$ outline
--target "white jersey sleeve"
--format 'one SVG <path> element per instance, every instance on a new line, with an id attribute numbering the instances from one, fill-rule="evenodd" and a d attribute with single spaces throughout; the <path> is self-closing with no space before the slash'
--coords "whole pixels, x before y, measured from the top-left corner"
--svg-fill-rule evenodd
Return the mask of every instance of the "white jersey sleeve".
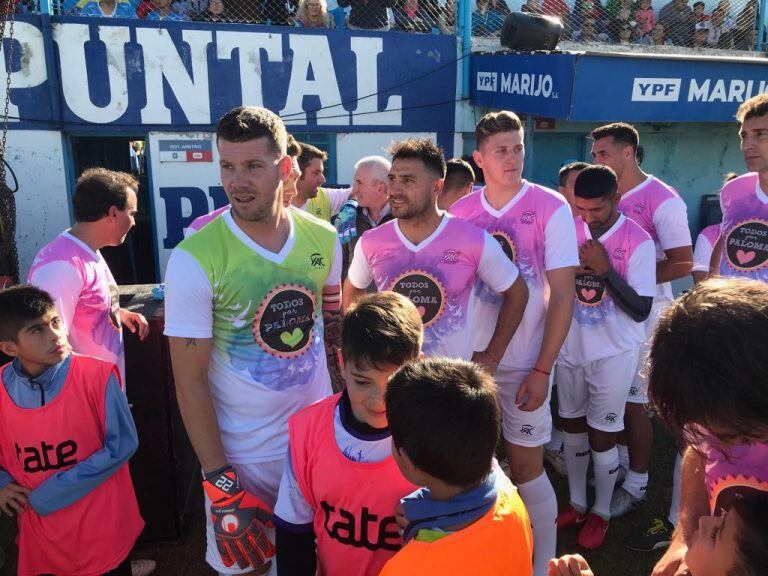
<path id="1" fill-rule="evenodd" d="M 653 297 L 657 294 L 656 281 L 656 258 L 655 245 L 653 241 L 649 239 L 636 247 L 629 261 L 627 272 L 627 283 L 636 291 L 639 296 Z"/>
<path id="2" fill-rule="evenodd" d="M 353 189 L 351 188 L 337 189 L 324 189 L 326 195 L 329 200 L 331 209 L 331 215 L 336 215 L 339 211 L 344 203 L 350 198 Z"/>
<path id="3" fill-rule="evenodd" d="M 659 205 L 655 211 L 653 217 L 653 222 L 661 249 L 665 250 L 688 246 L 692 246 L 691 234 L 688 226 L 687 209 L 684 201 L 679 197 L 670 198 Z"/>
<path id="4" fill-rule="evenodd" d="M 341 282 L 341 275 L 343 264 L 343 258 L 341 244 L 339 239 L 337 236 L 335 241 L 333 261 L 330 270 L 324 286 L 338 286 Z"/>
<path id="5" fill-rule="evenodd" d="M 274 515 L 284 522 L 294 525 L 303 525 L 312 524 L 314 519 L 314 510 L 304 497 L 299 487 L 293 471 L 289 447 L 285 459 L 283 474 L 281 478 L 277 499 L 274 509 Z"/>
<path id="6" fill-rule="evenodd" d="M 373 280 L 373 273 L 363 252 L 362 246 L 364 239 L 364 235 L 357 243 L 354 250 L 352 261 L 349 267 L 347 277 L 351 284 L 357 288 L 363 290 L 367 288 Z"/>
<path id="7" fill-rule="evenodd" d="M 165 324 L 164 335 L 171 337 L 202 338 L 213 338 L 212 328 L 213 324 L 212 307 L 213 292 L 209 281 L 200 265 L 187 251 L 178 248 L 173 250 L 168 262 L 165 278 Z"/>
<path id="8" fill-rule="evenodd" d="M 692 271 L 708 273 L 710 269 L 711 256 L 714 248 L 707 237 L 702 233 L 700 233 L 697 238 L 694 250 Z"/>
<path id="9" fill-rule="evenodd" d="M 79 298 L 83 288 L 83 279 L 74 266 L 65 261 L 52 261 L 37 268 L 29 277 L 29 283 L 49 293 L 52 298 L 65 328 L 69 329 L 71 325 Z"/>
<path id="10" fill-rule="evenodd" d="M 545 267 L 546 271 L 572 266 L 578 266 L 579 262 L 575 224 L 569 207 L 567 203 L 555 211 L 545 228 Z"/>
<path id="11" fill-rule="evenodd" d="M 507 257 L 500 245 L 491 235 L 485 232 L 484 239 L 485 240 L 477 273 L 479 278 L 496 293 L 500 293 L 508 289 L 515 281 L 519 275 L 519 271 L 515 264 Z"/>

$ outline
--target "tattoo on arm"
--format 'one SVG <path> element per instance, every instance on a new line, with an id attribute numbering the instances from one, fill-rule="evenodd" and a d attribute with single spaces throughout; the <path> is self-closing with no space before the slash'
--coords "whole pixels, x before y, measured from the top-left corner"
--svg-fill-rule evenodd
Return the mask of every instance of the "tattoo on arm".
<path id="1" fill-rule="evenodd" d="M 345 387 L 345 383 L 339 367 L 338 358 L 338 352 L 341 346 L 341 315 L 340 311 L 330 311 L 326 310 L 323 314 L 324 320 L 324 332 L 327 364 L 334 392 L 338 392 Z"/>

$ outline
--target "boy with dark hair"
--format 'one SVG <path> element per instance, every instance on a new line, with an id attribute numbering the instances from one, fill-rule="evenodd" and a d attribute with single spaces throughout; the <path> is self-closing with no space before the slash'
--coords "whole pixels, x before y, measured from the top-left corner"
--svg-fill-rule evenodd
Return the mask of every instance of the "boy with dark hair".
<path id="1" fill-rule="evenodd" d="M 402 544 L 395 519 L 395 508 L 399 499 L 415 488 L 400 473 L 392 457 L 384 401 L 389 378 L 402 365 L 419 357 L 422 339 L 421 319 L 414 305 L 405 297 L 393 292 L 384 292 L 363 297 L 343 318 L 340 362 L 347 384 L 345 390 L 297 413 L 289 421 L 289 447 L 275 510 L 278 573 L 294 576 L 353 574 L 364 576 L 377 576 L 383 566 Z"/>
<path id="2" fill-rule="evenodd" d="M 615 437 L 623 428 L 623 417 L 628 393 L 638 366 L 639 348 L 645 337 L 643 322 L 650 313 L 655 293 L 655 250 L 651 237 L 637 224 L 619 212 L 616 175 L 609 167 L 590 166 L 583 169 L 576 178 L 574 200 L 578 215 L 575 221 L 581 265 L 576 274 L 573 320 L 557 361 L 557 387 L 560 413 L 565 431 L 565 453 L 571 502 L 558 516 L 558 529 L 581 525 L 577 543 L 588 549 L 599 548 L 604 542 L 611 514 L 610 505 L 619 467 L 619 458 Z M 587 472 L 591 452 L 594 469 L 595 483 L 595 504 L 587 516 Z"/>
<path id="3" fill-rule="evenodd" d="M 576 178 L 582 170 L 590 165 L 585 162 L 570 162 L 559 169 L 558 178 L 558 191 L 567 201 L 575 214 L 574 199 L 574 186 Z"/>
<path id="4" fill-rule="evenodd" d="M 31 286 L 19 286 L 0 292 L 0 350 L 15 359 L 0 369 L 0 511 L 19 518 L 19 550 L 18 573 L 23 576 L 42 574 L 105 574 L 126 576 L 131 574 L 129 554 L 143 527 L 127 464 L 139 444 L 137 434 L 115 365 L 91 357 L 71 354 L 64 325 L 48 293 Z"/>
<path id="5" fill-rule="evenodd" d="M 475 181 L 475 175 L 473 170 L 469 163 L 461 159 L 453 158 L 446 163 L 446 174 L 442 191 L 438 197 L 438 207 L 442 210 L 447 210 L 458 200 L 471 192 Z"/>
<path id="6" fill-rule="evenodd" d="M 499 434 L 501 416 L 495 384 L 489 374 L 476 365 L 465 361 L 434 358 L 408 364 L 399 370 L 390 381 L 386 396 L 386 410 L 392 436 L 392 453 L 403 475 L 415 485 L 425 487 L 405 497 L 402 503 L 407 526 L 404 531 L 405 547 L 389 561 L 381 572 L 382 576 L 425 574 L 467 574 L 531 576 L 532 538 L 528 515 L 516 489 L 500 469 L 493 458 Z"/>

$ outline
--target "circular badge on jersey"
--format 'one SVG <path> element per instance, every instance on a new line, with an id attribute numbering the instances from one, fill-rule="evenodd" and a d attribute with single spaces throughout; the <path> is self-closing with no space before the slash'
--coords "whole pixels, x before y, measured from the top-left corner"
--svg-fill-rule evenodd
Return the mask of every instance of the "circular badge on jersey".
<path id="1" fill-rule="evenodd" d="M 266 352 L 281 358 L 292 358 L 302 355 L 307 349 L 311 340 L 314 327 L 315 295 L 310 289 L 298 284 L 286 284 L 275 287 L 267 293 L 255 316 L 252 328 L 254 339 Z"/>
<path id="2" fill-rule="evenodd" d="M 516 251 L 514 242 L 510 236 L 504 231 L 498 230 L 491 233 L 492 237 L 499 243 L 503 251 L 510 261 L 516 264 Z"/>
<path id="3" fill-rule="evenodd" d="M 416 307 L 421 316 L 424 327 L 428 327 L 438 320 L 444 308 L 445 302 L 445 290 L 439 280 L 429 273 L 421 270 L 410 270 L 397 277 L 389 289 L 410 299 Z"/>
<path id="4" fill-rule="evenodd" d="M 743 271 L 751 271 L 763 267 L 768 260 L 768 221 L 756 219 L 742 222 L 733 227 L 726 235 L 725 253 L 729 265 L 736 270 Z"/>
<path id="5" fill-rule="evenodd" d="M 580 274 L 575 277 L 576 296 L 578 303 L 587 306 L 598 306 L 602 303 L 605 293 L 605 286 L 602 280 L 599 276 L 591 274 Z"/>

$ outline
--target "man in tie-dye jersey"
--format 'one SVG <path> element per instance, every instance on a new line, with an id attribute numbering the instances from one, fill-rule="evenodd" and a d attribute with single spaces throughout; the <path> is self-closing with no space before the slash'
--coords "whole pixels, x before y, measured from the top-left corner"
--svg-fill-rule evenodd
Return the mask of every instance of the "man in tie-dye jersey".
<path id="1" fill-rule="evenodd" d="M 283 207 L 281 184 L 291 176 L 291 159 L 286 152 L 286 129 L 277 115 L 263 108 L 243 107 L 231 110 L 218 122 L 217 133 L 221 179 L 232 208 L 180 243 L 171 255 L 166 274 L 166 322 L 179 404 L 189 436 L 203 469 L 207 505 L 207 562 L 220 573 L 264 573 L 274 552 L 269 509 L 275 504 L 288 441 L 288 420 L 295 412 L 331 394 L 330 369 L 338 368 L 341 250 L 334 227 L 308 214 Z"/>

